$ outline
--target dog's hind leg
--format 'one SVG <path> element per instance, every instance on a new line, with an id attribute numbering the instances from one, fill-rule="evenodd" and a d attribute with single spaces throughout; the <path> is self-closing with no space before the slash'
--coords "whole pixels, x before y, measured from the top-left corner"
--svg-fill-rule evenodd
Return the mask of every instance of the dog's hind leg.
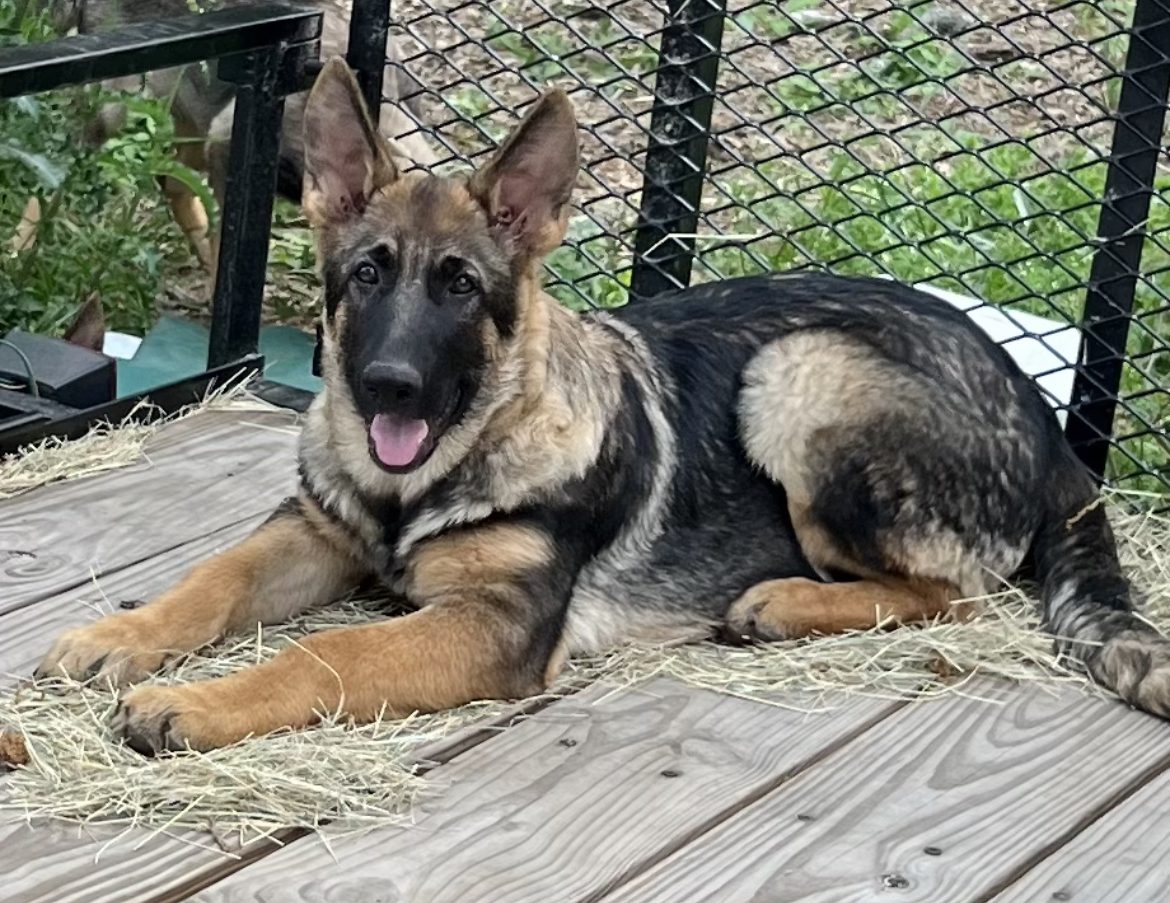
<path id="1" fill-rule="evenodd" d="M 210 271 L 214 263 L 208 214 L 201 200 L 185 185 L 177 179 L 163 176 L 162 187 L 173 217 L 191 246 L 204 270 Z M 195 173 L 206 169 L 205 151 L 203 145 L 205 139 L 200 129 L 173 110 L 176 140 L 176 158 Z"/>
<path id="2" fill-rule="evenodd" d="M 1063 437 L 1058 422 L 1033 385 L 977 336 L 937 327 L 911 334 L 912 325 L 859 339 L 840 328 L 794 333 L 765 347 L 745 371 L 740 407 L 741 438 L 749 458 L 785 488 L 793 528 L 808 561 L 824 574 L 843 572 L 862 581 L 824 586 L 785 581 L 753 588 L 729 610 L 728 630 L 764 638 L 871 625 L 886 616 L 904 621 L 936 616 L 951 599 L 982 595 L 1030 559 L 1039 582 L 1043 620 L 1063 658 L 1136 707 L 1170 719 L 1170 642 L 1136 612 L 1098 489 Z"/>
<path id="3" fill-rule="evenodd" d="M 827 583 L 799 577 L 766 581 L 751 588 L 733 604 L 727 615 L 727 628 L 730 639 L 787 640 L 818 634 L 831 634 L 945 618 L 968 616 L 970 608 L 962 603 L 952 608 L 952 603 L 960 595 L 954 587 L 940 581 L 918 581 L 894 578 L 872 579 Z"/>
<path id="4" fill-rule="evenodd" d="M 174 179 L 165 178 L 164 190 L 173 218 L 193 249 L 200 264 L 206 271 L 213 267 L 212 245 L 209 235 L 209 217 L 200 199 Z"/>
<path id="5" fill-rule="evenodd" d="M 245 541 L 197 566 L 171 590 L 140 608 L 120 612 L 61 635 L 38 667 L 39 676 L 62 675 L 78 679 L 94 676 L 120 684 L 140 680 L 172 658 L 192 651 L 229 633 L 253 629 L 258 622 L 274 624 L 308 608 L 329 602 L 360 581 L 364 570 L 348 552 L 346 538 L 313 508 L 309 500 L 291 499 Z"/>
<path id="6" fill-rule="evenodd" d="M 784 487 L 793 527 L 805 556 L 820 573 L 861 579 L 824 584 L 805 580 L 774 581 L 753 588 L 728 611 L 728 627 L 733 633 L 770 638 L 868 628 L 880 623 L 921 621 L 970 611 L 968 605 L 953 611 L 952 601 L 981 595 L 1020 567 L 1041 518 L 1039 456 L 1046 450 L 1046 434 L 1021 414 L 1015 387 L 1002 377 L 1004 398 L 981 400 L 990 412 L 968 397 L 960 374 L 936 378 L 840 331 L 797 332 L 766 346 L 745 370 L 739 413 L 742 440 L 749 459 Z"/>

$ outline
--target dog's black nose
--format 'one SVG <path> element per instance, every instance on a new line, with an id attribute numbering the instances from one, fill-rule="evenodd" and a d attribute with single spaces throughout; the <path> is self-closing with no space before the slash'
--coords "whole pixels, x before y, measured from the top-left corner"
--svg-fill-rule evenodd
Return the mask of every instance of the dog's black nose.
<path id="1" fill-rule="evenodd" d="M 408 405 L 418 400 L 422 390 L 422 377 L 418 370 L 409 364 L 374 362 L 365 367 L 362 376 L 362 382 L 367 391 L 383 404 L 391 406 Z"/>

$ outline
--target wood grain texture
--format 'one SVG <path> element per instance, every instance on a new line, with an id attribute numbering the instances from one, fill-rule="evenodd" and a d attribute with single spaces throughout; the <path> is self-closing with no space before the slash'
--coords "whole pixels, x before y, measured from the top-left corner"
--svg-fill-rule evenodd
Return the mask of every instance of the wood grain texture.
<path id="1" fill-rule="evenodd" d="M 214 840 L 208 835 L 154 836 L 145 831 L 129 834 L 103 850 L 106 844 L 119 836 L 119 830 L 97 829 L 84 833 L 75 826 L 52 822 L 37 822 L 33 828 L 5 813 L 0 826 L 0 899 L 7 903 L 126 903 L 150 900 L 160 889 L 180 882 L 191 872 L 231 861 L 213 848 Z M 208 848 L 196 847 L 193 843 L 207 844 Z"/>
<path id="2" fill-rule="evenodd" d="M 607 903 L 691 901 L 868 901 L 878 899 L 959 903 L 980 899 L 1025 862 L 1071 830 L 1086 813 L 1103 804 L 1164 760 L 1170 750 L 1170 725 L 1111 701 L 1092 699 L 1071 689 L 1054 696 L 1040 688 L 983 682 L 968 687 L 989 701 L 955 698 L 905 708 L 795 780 L 742 811 L 605 899 Z"/>
<path id="3" fill-rule="evenodd" d="M 0 688 L 8 685 L 30 674 L 56 637 L 65 630 L 88 623 L 116 609 L 122 600 L 148 600 L 159 594 L 179 579 L 194 565 L 244 539 L 268 515 L 254 514 L 242 521 L 216 531 L 163 554 L 112 572 L 45 600 L 0 615 Z"/>
<path id="4" fill-rule="evenodd" d="M 808 716 L 658 680 L 641 689 L 615 691 L 599 686 L 556 704 L 433 773 L 443 789 L 421 807 L 413 825 L 332 843 L 338 863 L 318 843 L 298 842 L 193 897 L 201 901 L 335 901 L 347 903 L 569 901 L 599 892 L 751 795 L 760 792 L 892 710 L 891 703 L 852 701 L 831 714 Z"/>
<path id="5" fill-rule="evenodd" d="M 0 816 L 0 873 L 0 899 L 8 903 L 106 903 L 148 899 L 161 887 L 180 882 L 196 871 L 221 867 L 229 862 L 210 836 L 187 831 L 174 837 L 158 836 L 150 839 L 147 831 L 132 832 L 104 849 L 120 833 L 119 829 L 96 828 L 85 831 L 63 823 L 39 820 L 31 828 L 15 812 L 1 811 Z M 160 556 L 141 562 L 62 594 L 0 616 L 0 687 L 28 674 L 56 635 L 62 630 L 85 623 L 99 615 L 93 606 L 108 610 L 102 594 L 115 604 L 122 598 L 148 598 L 162 590 L 197 561 L 238 540 L 265 517 L 257 515 L 244 522 L 223 529 Z"/>
<path id="6" fill-rule="evenodd" d="M 270 509 L 282 495 L 275 481 L 288 482 L 295 436 L 241 426 L 241 419 L 289 429 L 289 416 L 207 412 L 161 429 L 148 448 L 149 462 L 107 474 L 40 489 L 0 505 L 0 549 L 50 549 L 54 542 L 74 540 L 74 547 L 33 558 L 0 554 L 0 619 L 0 687 L 27 675 L 59 631 L 90 621 L 109 609 L 106 600 L 145 599 L 161 591 L 199 560 L 244 537 L 266 514 L 215 510 L 217 495 L 208 492 L 201 506 L 191 490 L 207 487 L 207 480 L 192 487 L 190 471 L 197 466 L 219 482 L 236 481 L 222 457 L 243 463 L 249 473 L 263 462 L 274 479 L 253 479 L 255 506 Z M 210 836 L 187 834 L 174 838 L 137 832 L 102 850 L 120 831 L 100 828 L 84 832 L 63 823 L 39 822 L 31 828 L 13 812 L 0 813 L 0 848 L 4 865 L 0 896 L 4 901 L 117 901 L 142 899 L 170 880 L 227 861 Z M 128 529 L 112 547 L 103 532 L 114 528 L 101 520 L 140 526 L 140 536 L 131 543 Z M 145 557 L 184 535 L 210 534 L 154 557 Z M 73 586 L 62 593 L 28 604 L 52 585 Z M 102 554 L 94 568 L 105 573 L 95 585 L 84 562 Z M 241 449 L 232 451 L 230 436 L 242 434 Z M 22 579 L 21 563 L 35 571 L 30 579 Z M 125 505 L 127 515 L 104 513 Z M 186 484 L 161 491 L 167 481 Z M 47 557 L 53 566 L 37 569 Z M 11 570 L 17 570 L 15 592 Z"/>
<path id="7" fill-rule="evenodd" d="M 994 899 L 995 903 L 1036 903 L 1040 901 L 1073 901 L 1077 903 L 1163 903 L 1170 898 L 1170 788 L 1170 772 L 1164 772 L 1128 799 L 1102 816 Z"/>
<path id="8" fill-rule="evenodd" d="M 292 416 L 286 413 L 207 411 L 161 428 L 148 445 L 146 460 L 128 468 L 45 487 L 0 503 L 0 612 L 11 611 L 88 581 L 92 572 L 99 575 L 141 561 L 246 517 L 271 509 L 295 488 L 295 436 Z"/>

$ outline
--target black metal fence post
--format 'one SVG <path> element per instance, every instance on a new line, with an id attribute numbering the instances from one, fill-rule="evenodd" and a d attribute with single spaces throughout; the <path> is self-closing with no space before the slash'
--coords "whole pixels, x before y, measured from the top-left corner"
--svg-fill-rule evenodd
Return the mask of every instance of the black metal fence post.
<path id="1" fill-rule="evenodd" d="M 353 0 L 346 57 L 347 63 L 353 70 L 375 123 L 379 120 L 382 100 L 390 11 L 390 0 Z"/>
<path id="2" fill-rule="evenodd" d="M 278 87 L 282 67 L 283 47 L 249 53 L 242 62 L 231 136 L 229 166 L 227 174 L 207 366 L 214 367 L 256 352 L 258 347 L 261 307 L 266 276 L 269 237 L 275 196 L 284 98 Z"/>
<path id="3" fill-rule="evenodd" d="M 726 9 L 726 0 L 668 0 L 667 24 L 662 35 L 638 223 L 635 238 L 635 259 L 631 278 L 630 301 L 648 297 L 663 291 L 689 284 L 694 245 L 693 235 L 698 225 L 715 88 Z"/>
<path id="4" fill-rule="evenodd" d="M 1126 354 L 1131 317 L 1147 232 L 1147 225 L 1170 90 L 1170 0 L 1137 0 L 1134 12 L 1097 235 L 1098 247 L 1092 262 L 1083 316 L 1081 351 L 1066 434 L 1080 458 L 1100 480 L 1104 478 Z"/>

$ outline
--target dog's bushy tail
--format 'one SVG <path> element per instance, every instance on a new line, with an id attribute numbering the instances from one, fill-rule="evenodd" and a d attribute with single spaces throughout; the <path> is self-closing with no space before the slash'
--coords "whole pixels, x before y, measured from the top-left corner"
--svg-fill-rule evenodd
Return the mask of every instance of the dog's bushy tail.
<path id="1" fill-rule="evenodd" d="M 1067 661 L 1080 665 L 1094 680 L 1118 694 L 1126 703 L 1163 717 L 1170 717 L 1170 642 L 1135 613 L 1129 585 L 1122 572 L 1102 497 L 1083 466 L 1066 446 L 1061 449 L 1059 464 L 1050 471 L 1046 521 L 1034 542 L 1034 562 L 1041 589 L 1045 626 L 1056 636 L 1058 649 Z"/>

